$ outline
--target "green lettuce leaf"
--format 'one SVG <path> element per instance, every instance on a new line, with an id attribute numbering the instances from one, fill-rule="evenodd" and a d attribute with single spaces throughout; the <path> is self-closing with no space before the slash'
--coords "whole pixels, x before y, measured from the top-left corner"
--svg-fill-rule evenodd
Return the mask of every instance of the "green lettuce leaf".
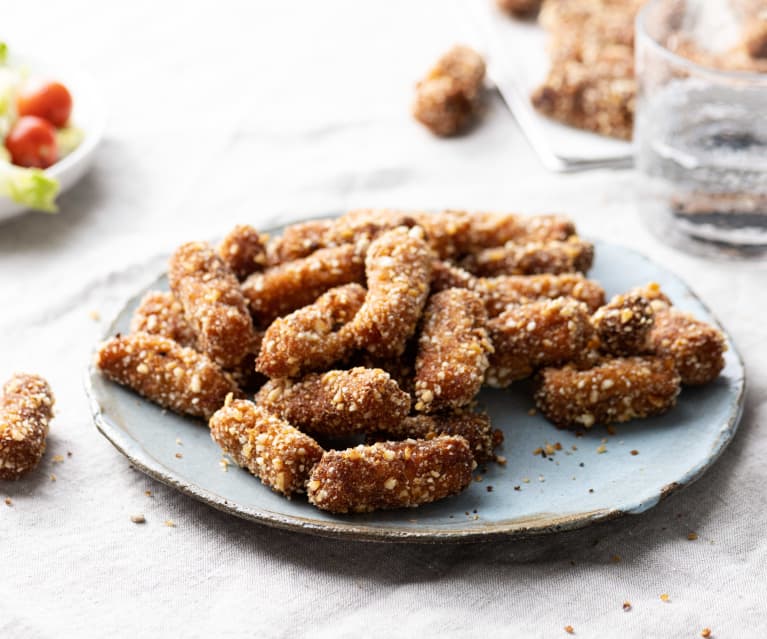
<path id="1" fill-rule="evenodd" d="M 18 167 L 6 162 L 0 162 L 0 195 L 8 197 L 14 201 L 32 209 L 53 213 L 57 212 L 55 199 L 59 191 L 59 182 L 40 169 Z"/>

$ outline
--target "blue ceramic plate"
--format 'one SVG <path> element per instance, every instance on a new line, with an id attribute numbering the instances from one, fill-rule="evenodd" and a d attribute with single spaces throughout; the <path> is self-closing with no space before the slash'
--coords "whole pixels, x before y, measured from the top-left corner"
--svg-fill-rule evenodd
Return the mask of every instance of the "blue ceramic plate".
<path id="1" fill-rule="evenodd" d="M 637 515 L 651 508 L 663 498 L 697 479 L 717 458 L 734 435 L 743 408 L 744 366 L 728 335 L 726 366 L 719 380 L 705 387 L 684 389 L 674 410 L 663 416 L 616 426 L 612 436 L 601 426 L 581 436 L 557 429 L 540 416 L 528 413 L 533 406 L 529 386 L 523 382 L 506 391 L 483 390 L 478 401 L 491 415 L 494 425 L 504 430 L 506 466 L 491 464 L 477 470 L 477 480 L 461 495 L 418 508 L 361 515 L 336 516 L 317 510 L 301 497 L 290 501 L 270 491 L 246 471 L 232 465 L 225 473 L 220 462 L 222 455 L 203 422 L 171 414 L 106 379 L 91 367 L 85 380 L 94 419 L 99 430 L 140 469 L 151 476 L 221 510 L 264 524 L 321 535 L 367 540 L 414 541 L 484 540 L 573 529 L 628 514 Z M 658 281 L 678 306 L 713 324 L 719 323 L 678 277 L 627 248 L 597 241 L 595 266 L 589 275 L 602 283 L 609 296 L 651 281 Z M 111 325 L 108 336 L 128 329 L 130 317 L 144 291 L 129 301 Z M 547 445 L 561 444 L 561 449 L 545 458 L 532 452 Z M 150 289 L 167 289 L 166 278 L 160 277 Z M 183 441 L 183 458 L 177 459 L 177 438 Z"/>

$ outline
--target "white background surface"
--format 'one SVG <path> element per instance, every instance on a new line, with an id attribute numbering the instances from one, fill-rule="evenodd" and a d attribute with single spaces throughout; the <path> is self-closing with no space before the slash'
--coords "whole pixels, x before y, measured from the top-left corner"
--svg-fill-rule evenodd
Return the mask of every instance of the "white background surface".
<path id="1" fill-rule="evenodd" d="M 579 637 L 695 637 L 708 625 L 716 638 L 762 636 L 767 630 L 763 589 L 767 569 L 765 431 L 767 418 L 766 271 L 752 265 L 700 260 L 659 245 L 641 225 L 632 172 L 560 176 L 544 172 L 500 100 L 492 99 L 482 125 L 466 137 L 447 141 L 434 139 L 407 115 L 413 83 L 440 51 L 463 35 L 442 2 L 275 2 L 12 2 L 3 13 L 2 37 L 38 55 L 64 56 L 93 74 L 103 87 L 111 111 L 108 134 L 89 176 L 61 200 L 60 215 L 30 214 L 0 226 L 0 378 L 20 369 L 39 372 L 50 379 L 58 399 L 48 452 L 38 472 L 21 482 L 0 484 L 0 637 L 180 636 L 353 637 L 467 636 L 558 637 L 571 624 Z M 297 216 L 361 206 L 493 208 L 528 212 L 561 211 L 573 215 L 583 233 L 633 246 L 682 274 L 730 330 L 746 361 L 749 387 L 745 417 L 735 441 L 705 478 L 646 514 L 573 533 L 525 541 L 462 546 L 388 546 L 324 540 L 270 530 L 223 515 L 135 472 L 91 424 L 80 380 L 97 338 L 121 301 L 156 274 L 164 255 L 182 241 L 219 235 L 237 221 L 264 225 L 278 216 Z M 136 512 L 146 515 L 146 525 L 130 523 Z"/>

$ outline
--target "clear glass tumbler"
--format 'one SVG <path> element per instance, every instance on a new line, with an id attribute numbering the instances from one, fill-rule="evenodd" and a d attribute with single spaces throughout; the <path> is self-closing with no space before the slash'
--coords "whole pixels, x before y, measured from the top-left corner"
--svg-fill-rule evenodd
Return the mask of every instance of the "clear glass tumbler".
<path id="1" fill-rule="evenodd" d="M 760 0 L 649 0 L 637 17 L 636 46 L 637 97 L 635 127 L 637 163 L 640 179 L 639 210 L 654 233 L 670 243 L 695 252 L 767 257 L 767 50 L 759 50 L 761 43 L 767 48 L 767 16 L 762 12 Z"/>

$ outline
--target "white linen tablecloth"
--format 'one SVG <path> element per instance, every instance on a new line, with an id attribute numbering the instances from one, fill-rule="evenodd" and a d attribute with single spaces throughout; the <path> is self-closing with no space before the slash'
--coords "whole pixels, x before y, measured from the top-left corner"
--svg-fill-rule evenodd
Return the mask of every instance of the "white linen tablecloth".
<path id="1" fill-rule="evenodd" d="M 27 214 L 0 226 L 0 379 L 17 370 L 40 372 L 50 380 L 58 400 L 47 453 L 37 473 L 17 483 L 0 482 L 0 638 L 204 636 L 327 637 L 387 636 L 560 637 L 570 624 L 578 637 L 696 637 L 708 626 L 716 638 L 757 637 L 767 633 L 764 586 L 767 575 L 767 440 L 767 270 L 759 265 L 698 259 L 660 245 L 641 224 L 630 172 L 594 172 L 571 177 L 544 171 L 512 118 L 497 98 L 491 99 L 482 125 L 465 137 L 438 141 L 408 117 L 413 82 L 442 50 L 466 34 L 440 0 L 377 2 L 102 2 L 8 2 L 0 35 L 19 49 L 67 60 L 94 74 L 111 108 L 108 134 L 90 174 L 62 200 L 59 215 Z M 713 468 L 693 486 L 646 513 L 575 532 L 519 541 L 469 545 L 390 545 L 327 540 L 269 529 L 222 514 L 136 472 L 93 426 L 82 387 L 83 370 L 100 335 L 121 303 L 162 269 L 163 257 L 183 240 L 215 237 L 240 221 L 263 226 L 274 220 L 342 210 L 353 206 L 460 207 L 572 214 L 583 234 L 632 246 L 682 275 L 728 327 L 745 358 L 749 385 L 745 415 L 736 439 Z M 144 526 L 129 521 L 136 512 L 146 515 Z"/>

